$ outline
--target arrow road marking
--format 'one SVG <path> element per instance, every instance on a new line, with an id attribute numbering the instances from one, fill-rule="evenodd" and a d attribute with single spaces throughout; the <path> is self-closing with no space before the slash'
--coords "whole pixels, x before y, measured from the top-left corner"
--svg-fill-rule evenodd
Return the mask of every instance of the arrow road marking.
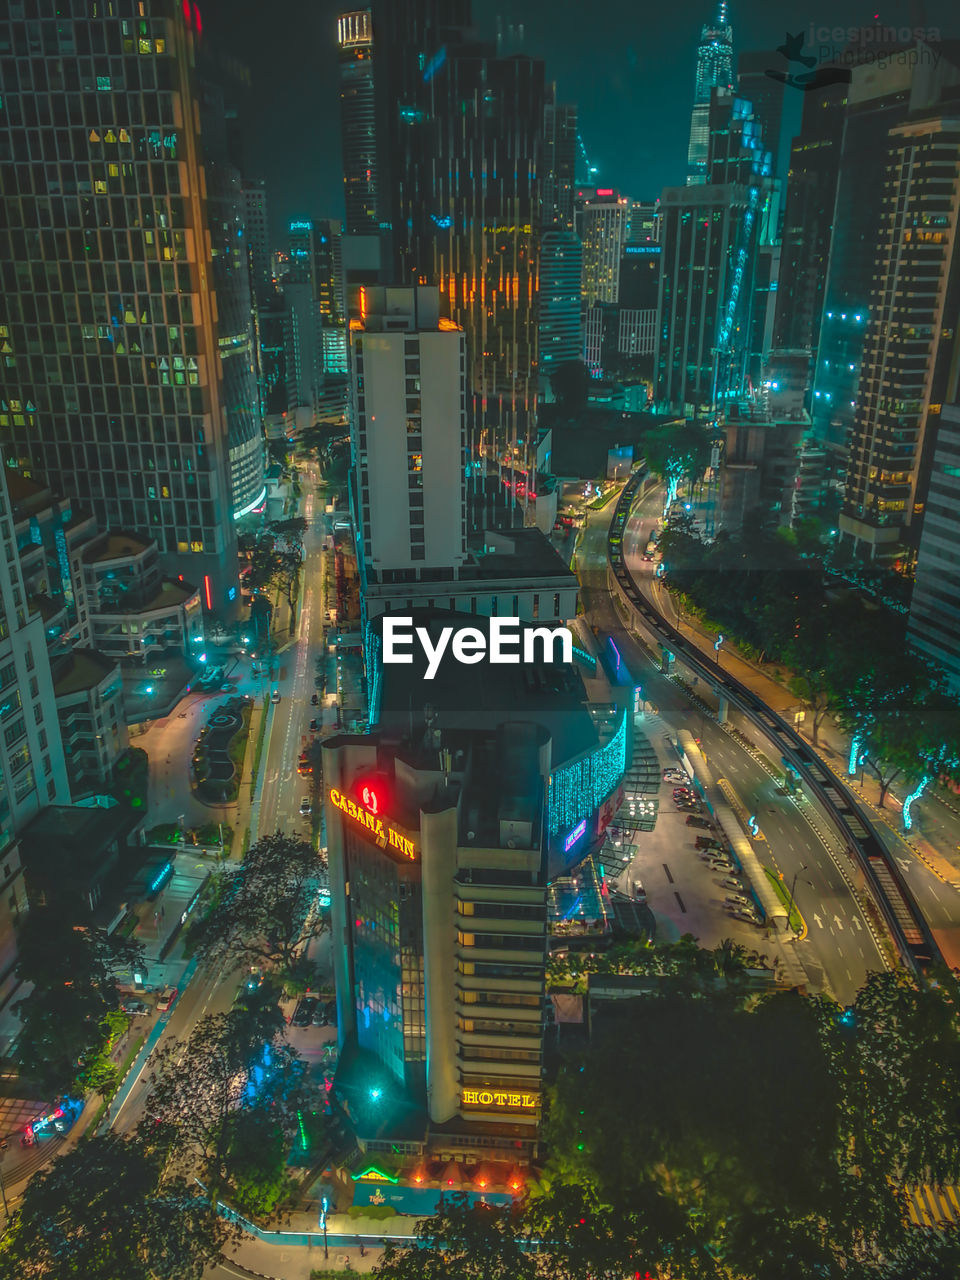
<path id="1" fill-rule="evenodd" d="M 910 870 L 912 865 L 910 861 L 897 857 L 897 861 L 903 871 L 906 872 Z"/>
<path id="2" fill-rule="evenodd" d="M 855 916 L 853 918 L 853 923 L 858 931 L 862 931 L 863 926 L 862 926 L 859 918 Z"/>
<path id="3" fill-rule="evenodd" d="M 817 926 L 823 928 L 823 923 L 818 915 L 814 912 L 813 918 Z"/>
<path id="4" fill-rule="evenodd" d="M 843 930 L 843 923 L 840 917 L 836 913 L 833 918 L 834 922 L 839 929 Z"/>

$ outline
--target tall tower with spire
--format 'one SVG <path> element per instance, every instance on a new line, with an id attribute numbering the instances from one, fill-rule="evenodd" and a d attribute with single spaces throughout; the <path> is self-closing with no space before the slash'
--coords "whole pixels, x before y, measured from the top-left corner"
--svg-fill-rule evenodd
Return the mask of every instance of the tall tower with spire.
<path id="1" fill-rule="evenodd" d="M 720 0 L 716 24 L 702 26 L 698 49 L 694 106 L 692 110 L 687 161 L 687 185 L 703 184 L 706 180 L 709 143 L 709 115 L 711 92 L 712 88 L 733 91 L 735 84 L 732 28 L 728 20 L 726 0 Z"/>

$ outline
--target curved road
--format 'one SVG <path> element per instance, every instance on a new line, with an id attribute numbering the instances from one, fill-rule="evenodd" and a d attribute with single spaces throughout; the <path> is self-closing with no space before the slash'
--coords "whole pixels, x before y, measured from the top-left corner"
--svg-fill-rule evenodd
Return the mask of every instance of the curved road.
<path id="1" fill-rule="evenodd" d="M 665 720 L 676 729 L 686 728 L 701 739 L 705 755 L 714 773 L 726 778 L 746 805 L 758 815 L 766 841 L 755 845 L 764 863 L 773 855 L 789 886 L 796 872 L 796 903 L 808 924 L 808 939 L 796 944 L 798 957 L 813 986 L 826 988 L 843 1004 L 849 1003 L 870 972 L 885 968 L 885 962 L 863 910 L 828 849 L 796 804 L 785 796 L 756 758 L 695 704 L 676 681 L 663 675 L 644 649 L 625 628 L 607 586 L 607 532 L 611 511 L 592 512 L 576 555 L 584 607 L 592 624 L 605 634 L 613 634 L 627 664 Z M 636 516 L 624 541 L 625 553 L 639 561 L 649 535 L 643 536 L 662 507 L 662 498 L 656 491 L 638 502 Z"/>

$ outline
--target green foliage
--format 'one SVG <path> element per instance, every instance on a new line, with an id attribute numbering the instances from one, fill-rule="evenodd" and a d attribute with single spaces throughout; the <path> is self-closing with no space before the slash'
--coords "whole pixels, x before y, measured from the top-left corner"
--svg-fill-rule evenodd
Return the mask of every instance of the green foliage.
<path id="1" fill-rule="evenodd" d="M 455 1193 L 445 1198 L 441 1210 L 433 1217 L 420 1220 L 416 1228 L 416 1243 L 408 1246 L 390 1245 L 372 1274 L 392 1280 L 535 1280 L 538 1270 L 535 1257 L 522 1249 L 522 1223 L 519 1211 L 511 1207 L 496 1207 L 478 1203 L 468 1206 L 466 1195 Z"/>
<path id="2" fill-rule="evenodd" d="M 368 1218 L 372 1220 L 385 1220 L 397 1216 L 397 1210 L 392 1206 L 386 1205 L 349 1206 L 348 1215 L 352 1218 Z"/>
<path id="3" fill-rule="evenodd" d="M 270 1112 L 259 1108 L 237 1110 L 226 1120 L 227 1148 L 225 1164 L 232 1192 L 232 1200 L 235 1207 L 244 1213 L 262 1218 L 271 1216 L 281 1207 L 289 1203 L 294 1186 L 286 1171 L 286 1162 L 289 1145 L 288 1135 Z"/>
<path id="4" fill-rule="evenodd" d="M 29 1182 L 0 1247 L 0 1280 L 170 1280 L 198 1280 L 236 1232 L 206 1204 L 198 1187 L 164 1175 L 162 1160 L 134 1140 L 112 1134 L 94 1138 L 58 1158 L 50 1169 L 39 1172 Z"/>
<path id="5" fill-rule="evenodd" d="M 109 1084 L 109 1074 L 101 1058 L 116 1029 L 119 999 L 114 972 L 143 962 L 143 946 L 126 937 L 108 934 L 60 904 L 32 909 L 20 927 L 17 973 L 22 982 L 34 984 L 32 993 L 15 1006 L 23 1026 L 14 1051 L 21 1073 L 50 1095 Z"/>
<path id="6" fill-rule="evenodd" d="M 695 422 L 686 422 L 682 424 L 664 424 L 653 427 L 644 435 L 643 446 L 648 467 L 652 472 L 665 478 L 685 479 L 692 482 L 700 479 L 709 463 L 711 454 L 711 436 L 707 428 Z"/>
<path id="7" fill-rule="evenodd" d="M 735 986 L 750 968 L 767 968 L 769 963 L 762 956 L 729 939 L 725 939 L 712 951 L 698 946 L 693 935 L 687 934 L 675 942 L 654 944 L 632 939 L 619 942 L 600 952 L 573 950 L 565 953 L 553 952 L 548 958 L 548 982 L 552 985 L 573 985 L 577 990 L 586 991 L 586 976 L 591 973 L 643 976 L 659 979 L 667 978 L 703 991 L 721 980 Z"/>
<path id="8" fill-rule="evenodd" d="M 317 881 L 326 866 L 322 855 L 308 842 L 279 833 L 262 837 L 248 850 L 239 866 L 230 866 L 216 877 L 210 908 L 189 931 L 195 948 L 203 957 L 225 967 L 271 966 L 282 976 L 295 971 L 301 947 L 324 931 L 326 917 L 314 909 Z"/>

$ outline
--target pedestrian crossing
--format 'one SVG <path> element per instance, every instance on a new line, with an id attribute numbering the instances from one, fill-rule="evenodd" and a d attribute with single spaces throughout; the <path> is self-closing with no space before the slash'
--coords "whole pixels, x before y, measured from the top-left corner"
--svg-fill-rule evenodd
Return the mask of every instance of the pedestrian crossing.
<path id="1" fill-rule="evenodd" d="M 907 1206 L 908 1218 L 913 1225 L 928 1228 L 941 1228 L 960 1225 L 960 1189 L 956 1186 L 935 1187 L 926 1184 L 918 1187 L 907 1188 Z"/>

